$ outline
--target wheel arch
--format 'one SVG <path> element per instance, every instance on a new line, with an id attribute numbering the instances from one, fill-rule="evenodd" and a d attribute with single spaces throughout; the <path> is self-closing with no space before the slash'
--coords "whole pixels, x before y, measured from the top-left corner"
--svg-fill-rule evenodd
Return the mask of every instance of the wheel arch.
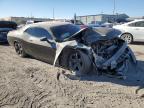
<path id="1" fill-rule="evenodd" d="M 22 51 L 22 53 L 19 53 L 20 57 L 27 57 L 27 53 L 25 51 L 22 45 L 21 45 L 21 42 L 19 40 L 17 40 L 16 39 L 13 41 L 13 45 L 14 45 L 15 49 L 16 50 L 16 47 L 18 45 L 18 46 L 21 46 L 22 49 L 21 51 Z M 16 46 L 15 45 L 16 45 Z M 16 52 L 17 52 L 17 51 Z"/>
<path id="2" fill-rule="evenodd" d="M 59 61 L 59 65 L 65 68 L 67 68 L 67 64 L 66 64 L 69 54 L 74 51 L 78 51 L 79 50 L 88 55 L 89 55 L 90 51 L 87 49 L 73 46 L 66 46 L 62 51 L 57 59 Z"/>
<path id="3" fill-rule="evenodd" d="M 14 43 L 20 42 L 18 40 L 14 40 L 13 43 L 14 46 L 16 44 Z"/>

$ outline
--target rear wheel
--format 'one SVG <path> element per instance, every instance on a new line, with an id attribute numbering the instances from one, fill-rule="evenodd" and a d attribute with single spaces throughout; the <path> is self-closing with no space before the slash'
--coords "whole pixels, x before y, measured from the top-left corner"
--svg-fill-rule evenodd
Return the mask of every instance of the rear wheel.
<path id="1" fill-rule="evenodd" d="M 72 51 L 69 56 L 68 61 L 68 65 L 69 69 L 73 71 L 74 73 L 75 74 L 79 76 L 82 75 L 89 73 L 92 69 L 92 67 L 90 59 L 88 56 L 89 55 L 87 55 L 81 51 Z"/>
<path id="2" fill-rule="evenodd" d="M 20 42 L 15 42 L 14 45 L 16 53 L 21 57 L 26 57 L 26 54 Z"/>
<path id="3" fill-rule="evenodd" d="M 128 43 L 129 44 L 133 42 L 133 38 L 131 34 L 127 33 L 125 35 L 124 33 L 121 37 L 121 39 L 122 39 Z"/>

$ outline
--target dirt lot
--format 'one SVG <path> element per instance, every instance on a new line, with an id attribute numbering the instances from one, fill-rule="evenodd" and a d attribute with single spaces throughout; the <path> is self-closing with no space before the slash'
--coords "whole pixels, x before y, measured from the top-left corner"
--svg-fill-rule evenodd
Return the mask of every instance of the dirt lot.
<path id="1" fill-rule="evenodd" d="M 137 66 L 133 66 L 131 70 L 128 73 L 128 77 L 126 80 L 122 80 L 114 78 L 110 78 L 106 76 L 96 76 L 96 75 L 77 78 L 69 75 L 65 76 L 61 74 L 59 80 L 57 80 L 57 73 L 63 69 L 55 68 L 50 65 L 34 59 L 28 58 L 21 58 L 16 55 L 14 50 L 11 46 L 0 45 L 0 108 L 113 108 L 143 108 L 144 104 L 144 96 L 141 95 L 144 94 L 143 86 L 144 88 L 144 45 L 132 45 L 130 46 L 133 50 L 139 61 Z M 135 92 L 139 89 L 138 93 Z"/>

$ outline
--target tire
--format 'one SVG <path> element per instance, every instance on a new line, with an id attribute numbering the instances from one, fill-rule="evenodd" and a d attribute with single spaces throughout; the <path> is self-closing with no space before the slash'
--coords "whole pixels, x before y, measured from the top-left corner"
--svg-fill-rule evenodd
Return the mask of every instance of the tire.
<path id="1" fill-rule="evenodd" d="M 127 33 L 125 35 L 124 33 L 121 37 L 121 39 L 122 39 L 129 44 L 131 44 L 133 41 L 133 36 L 131 34 Z"/>
<path id="2" fill-rule="evenodd" d="M 68 60 L 68 65 L 69 69 L 73 71 L 75 75 L 79 76 L 87 74 L 92 70 L 92 64 L 89 57 L 84 53 L 81 51 L 72 51 L 68 57 L 69 57 Z"/>
<path id="3" fill-rule="evenodd" d="M 19 42 L 15 42 L 14 45 L 16 53 L 21 57 L 26 57 L 27 55 L 24 50 L 21 43 Z"/>

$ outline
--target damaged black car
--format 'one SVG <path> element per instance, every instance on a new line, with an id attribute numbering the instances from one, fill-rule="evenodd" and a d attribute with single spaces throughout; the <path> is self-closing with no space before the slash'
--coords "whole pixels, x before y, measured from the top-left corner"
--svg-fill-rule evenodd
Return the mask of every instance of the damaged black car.
<path id="1" fill-rule="evenodd" d="M 127 43 L 116 36 L 110 36 L 112 35 L 106 36 L 102 36 L 96 32 L 89 28 L 80 29 L 80 28 L 74 25 L 69 23 L 59 22 L 43 22 L 39 23 L 27 25 L 17 30 L 9 32 L 8 35 L 8 41 L 10 45 L 14 46 L 15 50 L 18 55 L 22 57 L 26 57 L 28 55 L 33 57 L 37 59 L 48 63 L 57 66 L 73 71 L 77 75 L 82 75 L 90 73 L 93 70 L 97 72 L 102 71 L 107 72 L 114 75 L 121 75 L 128 70 L 128 63 L 133 62 L 131 63 L 136 63 L 136 59 L 133 53 L 129 47 L 128 48 Z"/>

